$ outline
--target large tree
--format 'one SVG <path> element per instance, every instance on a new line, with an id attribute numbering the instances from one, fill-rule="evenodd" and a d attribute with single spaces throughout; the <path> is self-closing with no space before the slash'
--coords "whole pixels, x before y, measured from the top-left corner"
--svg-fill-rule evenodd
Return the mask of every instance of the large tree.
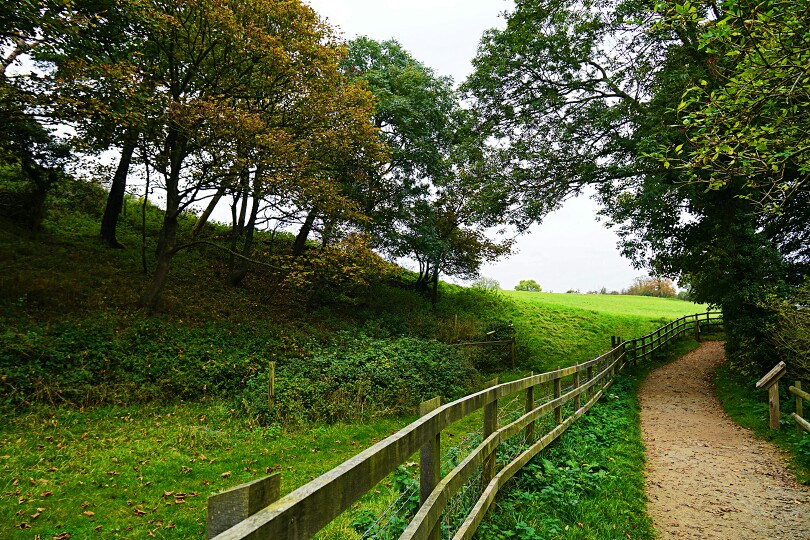
<path id="1" fill-rule="evenodd" d="M 661 148 L 677 148 L 688 143 L 688 135 L 679 120 L 678 108 L 685 90 L 699 86 L 711 91 L 722 86 L 718 66 L 733 61 L 701 47 L 702 20 L 724 18 L 725 6 L 707 2 L 680 6 L 620 0 L 595 3 L 570 0 L 524 0 L 508 15 L 506 28 L 485 33 L 473 75 L 466 84 L 484 121 L 481 128 L 498 142 L 491 152 L 502 162 L 499 182 L 508 187 L 528 219 L 537 219 L 586 186 L 595 188 L 611 224 L 618 226 L 624 252 L 638 265 L 662 276 L 678 277 L 691 283 L 696 299 L 722 306 L 731 335 L 730 350 L 749 364 L 768 361 L 763 348 L 747 347 L 749 340 L 759 343 L 768 315 L 759 307 L 768 293 L 783 294 L 807 268 L 797 240 L 807 228 L 807 210 L 799 211 L 803 218 L 774 220 L 762 217 L 747 200 L 760 200 L 752 191 L 758 182 L 731 176 L 721 190 L 706 191 L 704 180 L 697 183 L 660 156 Z M 672 25 L 677 10 L 696 14 Z"/>

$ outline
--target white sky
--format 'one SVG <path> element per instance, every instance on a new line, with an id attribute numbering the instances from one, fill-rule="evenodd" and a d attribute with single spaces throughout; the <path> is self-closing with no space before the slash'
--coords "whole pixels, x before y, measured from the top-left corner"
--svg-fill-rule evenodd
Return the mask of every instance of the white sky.
<path id="1" fill-rule="evenodd" d="M 470 74 L 480 38 L 485 29 L 504 26 L 504 21 L 499 15 L 513 6 L 512 0 L 308 0 L 311 6 L 333 25 L 339 28 L 348 40 L 360 34 L 379 40 L 395 38 L 417 59 L 441 75 L 450 75 L 458 85 Z M 589 198 L 582 196 L 568 202 L 558 211 L 546 217 L 542 224 L 535 226 L 516 242 L 519 252 L 508 259 L 484 267 L 481 274 L 497 279 L 503 288 L 512 288 L 521 279 L 535 279 L 545 291 L 564 292 L 569 289 L 596 290 L 602 287 L 619 290 L 630 285 L 634 277 L 642 274 L 621 257 L 617 247 L 618 237 L 594 219 L 598 205 Z"/>

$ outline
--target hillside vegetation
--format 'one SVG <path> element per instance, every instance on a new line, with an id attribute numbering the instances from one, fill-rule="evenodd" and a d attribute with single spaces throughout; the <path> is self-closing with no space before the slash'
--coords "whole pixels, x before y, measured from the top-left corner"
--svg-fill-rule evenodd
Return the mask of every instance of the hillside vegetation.
<path id="1" fill-rule="evenodd" d="M 257 270 L 236 288 L 222 280 L 227 258 L 218 251 L 185 250 L 168 284 L 162 311 L 152 316 L 132 307 L 140 287 L 146 286 L 139 253 L 140 203 L 130 199 L 118 235 L 128 249 L 110 250 L 99 245 L 95 231 L 102 192 L 91 191 L 65 192 L 54 203 L 41 233 L 31 237 L 5 222 L 0 229 L 1 296 L 0 373 L 4 414 L 0 429 L 5 475 L 0 487 L 0 520 L 15 524 L 19 536 L 90 535 L 100 526 L 107 533 L 188 537 L 204 530 L 205 500 L 211 493 L 274 471 L 282 471 L 286 493 L 410 422 L 417 402 L 438 395 L 450 400 L 477 388 L 493 371 L 504 378 L 580 361 L 607 349 L 609 335 L 637 335 L 676 315 L 703 309 L 692 304 L 655 299 L 574 295 L 491 293 L 442 284 L 436 305 L 414 290 L 410 273 L 390 266 L 360 286 L 331 281 L 320 291 L 297 293 L 273 272 Z M 460 350 L 449 343 L 487 338 L 489 331 L 496 337 L 517 336 L 517 367 L 508 371 L 505 351 L 491 346 Z M 289 249 L 291 237 L 261 233 L 267 260 Z M 335 523 L 326 536 L 341 538 L 355 534 L 351 514 Z M 146 206 L 148 243 L 154 243 L 159 229 L 157 209 Z M 277 361 L 275 401 L 268 402 L 268 361 Z M 380 493 L 363 502 L 364 509 L 385 505 L 389 494 Z M 469 426 L 459 425 L 450 431 L 462 439 Z M 212 226 L 211 234 L 227 234 L 227 227 Z M 190 227 L 191 215 L 181 221 Z"/>

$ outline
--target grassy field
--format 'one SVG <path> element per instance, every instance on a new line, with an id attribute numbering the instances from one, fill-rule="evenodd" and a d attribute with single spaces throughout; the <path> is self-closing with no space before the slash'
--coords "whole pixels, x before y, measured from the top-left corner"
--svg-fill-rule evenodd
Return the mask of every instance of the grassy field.
<path id="1" fill-rule="evenodd" d="M 520 302 L 519 304 L 549 308 L 571 308 L 588 311 L 592 313 L 602 315 L 606 314 L 632 316 L 659 321 L 663 319 L 670 320 L 686 315 L 707 312 L 707 306 L 675 299 L 648 297 L 644 296 L 585 294 L 538 293 L 506 290 L 501 292 L 506 296 Z"/>
<path id="2" fill-rule="evenodd" d="M 517 331 L 519 354 L 526 359 L 526 367 L 539 372 L 592 359 L 609 348 L 611 334 L 627 339 L 645 334 L 667 322 L 685 315 L 706 312 L 707 306 L 678 300 L 636 296 L 538 293 L 502 291 L 506 298 L 511 300 L 510 313 Z"/>
<path id="3" fill-rule="evenodd" d="M 68 200 L 54 209 L 40 233 L 34 237 L 0 223 L 0 472 L 0 538 L 49 538 L 68 532 L 71 536 L 186 538 L 204 534 L 205 500 L 210 494 L 271 472 L 281 471 L 285 494 L 412 421 L 415 402 L 441 393 L 446 399 L 480 388 L 482 381 L 497 375 L 505 380 L 594 357 L 609 348 L 609 335 L 638 336 L 673 318 L 705 309 L 688 303 L 637 297 L 503 293 L 493 294 L 441 283 L 439 304 L 433 305 L 409 286 L 407 273 L 376 283 L 350 301 L 302 301 L 270 276 L 256 270 L 238 289 L 224 284 L 228 263 L 220 254 L 188 250 L 177 256 L 161 313 L 152 316 L 134 308 L 135 299 L 148 280 L 140 266 L 139 208 L 133 200 L 121 221 L 119 238 L 130 248 L 108 251 L 96 241 L 98 215 Z M 379 512 L 400 494 L 402 478 L 412 477 L 413 464 L 389 478 L 324 532 L 324 539 L 355 537 L 361 511 Z M 469 359 L 446 343 L 477 340 L 493 329 L 503 331 L 512 319 L 518 343 L 518 367 L 507 371 L 501 360 L 472 365 L 493 352 L 485 350 Z M 480 411 L 446 431 L 441 444 L 448 451 L 481 426 Z M 267 406 L 267 361 L 278 361 L 274 407 Z M 150 255 L 159 230 L 159 211 L 147 209 L 148 251 Z M 288 250 L 291 238 L 274 239 L 273 250 Z M 194 222 L 184 217 L 183 228 Z"/>
<path id="4" fill-rule="evenodd" d="M 152 536 L 178 538 L 198 535 L 204 530 L 205 500 L 212 493 L 277 470 L 282 473 L 285 494 L 407 424 L 414 417 L 376 418 L 353 424 L 311 425 L 304 429 L 286 429 L 277 424 L 262 426 L 235 410 L 232 401 L 209 401 L 164 405 L 95 407 L 84 410 L 69 406 L 50 407 L 38 406 L 22 414 L 6 417 L 0 424 L 0 464 L 4 472 L 0 487 L 0 522 L 7 524 L 2 537 L 28 538 L 37 533 L 44 538 L 66 532 L 78 538 L 98 534 L 126 537 Z M 606 350 L 606 336 L 619 331 L 644 331 L 671 317 L 671 303 L 665 300 L 617 297 L 593 298 L 569 295 L 509 295 L 521 343 L 565 348 L 573 358 L 586 359 Z M 635 383 L 621 382 L 605 405 L 598 405 L 592 418 L 565 436 L 549 459 L 567 459 L 576 454 L 578 463 L 608 462 L 616 489 L 629 492 L 630 502 L 610 502 L 623 531 L 646 526 L 644 521 L 626 518 L 639 509 L 637 477 L 641 470 L 634 398 L 625 391 Z M 398 494 L 391 477 L 354 510 L 380 511 Z M 481 423 L 477 414 L 444 433 L 443 444 L 446 450 Z M 351 524 L 358 512 L 348 512 L 324 533 L 323 538 L 347 538 L 357 534 Z M 539 517 L 525 522 L 536 530 L 553 531 L 562 517 Z M 497 538 L 497 531 L 513 522 L 494 520 L 483 529 L 486 538 Z M 577 468 L 578 483 L 599 470 Z M 654 317 L 656 305 L 669 307 L 669 316 Z M 504 373 L 503 378 L 516 377 L 526 372 Z M 587 530 L 600 531 L 595 518 Z M 574 514 L 582 522 L 586 506 Z M 683 313 L 695 306 L 681 302 Z M 591 502 L 594 513 L 604 502 Z M 603 441 L 594 446 L 582 441 Z M 605 439 L 606 433 L 623 434 Z"/>

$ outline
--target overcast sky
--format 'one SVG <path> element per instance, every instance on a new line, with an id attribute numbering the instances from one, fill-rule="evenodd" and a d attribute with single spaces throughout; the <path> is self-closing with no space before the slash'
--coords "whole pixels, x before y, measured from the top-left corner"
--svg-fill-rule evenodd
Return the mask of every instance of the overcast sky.
<path id="1" fill-rule="evenodd" d="M 514 2 L 507 0 L 308 0 L 311 6 L 349 39 L 361 34 L 379 40 L 395 38 L 417 59 L 441 75 L 450 75 L 458 85 L 469 75 L 481 35 L 486 29 L 505 26 L 500 13 L 512 8 Z M 484 267 L 481 274 L 497 279 L 503 288 L 511 288 L 521 279 L 535 279 L 546 291 L 563 292 L 570 289 L 597 290 L 602 287 L 619 290 L 630 285 L 634 277 L 642 274 L 620 256 L 617 246 L 618 237 L 594 219 L 599 206 L 585 195 L 570 201 L 517 241 L 518 253 L 498 263 Z"/>

